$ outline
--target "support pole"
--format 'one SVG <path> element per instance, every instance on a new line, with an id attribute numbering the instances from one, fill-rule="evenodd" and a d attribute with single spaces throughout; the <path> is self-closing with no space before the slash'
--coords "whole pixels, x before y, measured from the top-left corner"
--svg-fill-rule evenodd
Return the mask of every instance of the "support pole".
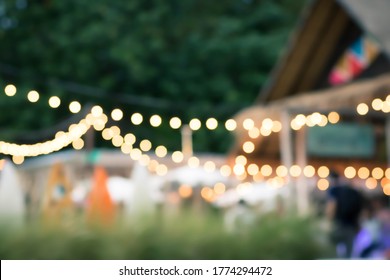
<path id="1" fill-rule="evenodd" d="M 309 214 L 309 193 L 308 188 L 307 181 L 303 173 L 303 169 L 307 164 L 306 136 L 306 127 L 304 126 L 297 132 L 296 141 L 296 157 L 298 166 L 300 167 L 302 171 L 300 176 L 298 177 L 296 186 L 297 202 L 297 206 L 298 214 L 303 216 Z"/>
<path id="2" fill-rule="evenodd" d="M 95 145 L 95 131 L 93 127 L 91 126 L 86 133 L 84 137 L 85 139 L 85 150 L 88 151 L 92 151 L 94 149 Z"/>
<path id="3" fill-rule="evenodd" d="M 188 125 L 184 125 L 181 130 L 182 142 L 182 152 L 185 158 L 187 159 L 192 156 L 193 152 L 192 139 L 192 131 Z"/>
<path id="4" fill-rule="evenodd" d="M 385 124 L 385 135 L 386 149 L 387 167 L 390 167 L 390 117 L 389 115 L 386 119 Z"/>
<path id="5" fill-rule="evenodd" d="M 288 111 L 282 111 L 281 114 L 281 119 L 282 127 L 281 131 L 279 135 L 280 137 L 280 151 L 281 161 L 282 165 L 288 169 L 288 173 L 286 178 L 287 182 L 283 193 L 284 195 L 284 201 L 289 211 L 292 207 L 293 191 L 293 182 L 289 173 L 289 171 L 293 163 L 292 137 L 292 133 L 290 125 L 291 117 Z"/>
<path id="6" fill-rule="evenodd" d="M 387 163 L 387 167 L 390 168 L 390 116 L 388 116 L 387 118 L 386 116 L 385 129 L 385 133 L 386 151 Z M 388 201 L 390 207 L 390 198 Z"/>

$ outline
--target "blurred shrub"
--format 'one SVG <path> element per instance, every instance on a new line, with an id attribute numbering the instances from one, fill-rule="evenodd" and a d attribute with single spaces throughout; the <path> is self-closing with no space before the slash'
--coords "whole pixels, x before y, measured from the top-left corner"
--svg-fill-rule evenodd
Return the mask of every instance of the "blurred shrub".
<path id="1" fill-rule="evenodd" d="M 206 216 L 190 214 L 185 214 L 172 218 L 166 218 L 148 222 L 136 227 L 129 224 L 120 224 L 111 228 L 91 228 L 81 222 L 75 223 L 71 226 L 48 228 L 38 224 L 28 226 L 17 231 L 4 228 L 0 229 L 0 259 L 158 259 L 293 259 L 316 259 L 329 257 L 327 244 L 322 243 L 318 237 L 321 233 L 313 220 L 294 217 L 263 217 L 249 229 L 235 234 L 228 234 L 224 229 L 222 219 L 215 215 Z"/>

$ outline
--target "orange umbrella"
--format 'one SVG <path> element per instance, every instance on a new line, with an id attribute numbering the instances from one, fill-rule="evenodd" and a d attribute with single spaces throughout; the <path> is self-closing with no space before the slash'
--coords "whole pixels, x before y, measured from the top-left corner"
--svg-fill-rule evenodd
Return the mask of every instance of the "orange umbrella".
<path id="1" fill-rule="evenodd" d="M 111 198 L 107 188 L 107 174 L 104 168 L 100 167 L 96 167 L 94 173 L 93 181 L 93 185 L 91 191 L 89 195 L 89 199 L 87 209 L 87 213 L 89 221 L 96 223 L 97 222 L 106 225 L 112 224 L 114 220 L 115 214 L 115 206 Z"/>

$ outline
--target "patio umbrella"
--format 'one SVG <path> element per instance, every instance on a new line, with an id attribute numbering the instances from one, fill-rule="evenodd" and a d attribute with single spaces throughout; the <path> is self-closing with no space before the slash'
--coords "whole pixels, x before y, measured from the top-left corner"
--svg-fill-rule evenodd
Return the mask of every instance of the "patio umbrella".
<path id="1" fill-rule="evenodd" d="M 4 166 L 4 169 L 0 173 L 0 220 L 4 221 L 15 226 L 20 226 L 22 225 L 25 212 L 24 195 L 17 172 L 11 162 L 7 161 Z"/>
<path id="2" fill-rule="evenodd" d="M 118 176 L 113 176 L 108 178 L 107 183 L 108 190 L 112 200 L 116 203 L 125 203 L 128 197 L 132 196 L 132 195 L 134 188 L 134 184 L 130 179 Z"/>
<path id="3" fill-rule="evenodd" d="M 226 183 L 228 182 L 228 178 L 224 177 L 217 171 L 208 172 L 203 167 L 192 168 L 188 166 L 184 166 L 172 170 L 168 172 L 166 179 L 171 182 L 177 182 L 189 185 L 194 187 L 200 185 L 207 185 L 211 186 L 219 182 Z"/>

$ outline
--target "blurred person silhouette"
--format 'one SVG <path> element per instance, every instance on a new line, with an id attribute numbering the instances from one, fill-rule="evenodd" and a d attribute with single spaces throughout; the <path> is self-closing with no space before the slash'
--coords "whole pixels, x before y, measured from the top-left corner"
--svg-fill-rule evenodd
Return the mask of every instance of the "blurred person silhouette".
<path id="1" fill-rule="evenodd" d="M 364 206 L 364 198 L 361 193 L 350 185 L 342 182 L 338 173 L 334 171 L 331 171 L 328 178 L 329 179 L 330 187 L 327 194 L 326 215 L 331 222 L 330 237 L 330 241 L 335 245 L 337 253 L 337 257 L 346 259 L 351 258 L 355 238 L 360 229 L 360 219 Z"/>
<path id="2" fill-rule="evenodd" d="M 375 194 L 369 201 L 368 214 L 366 220 L 363 222 L 362 227 L 357 236 L 354 243 L 353 258 L 374 259 L 390 259 L 390 213 L 389 198 L 384 195 Z"/>

